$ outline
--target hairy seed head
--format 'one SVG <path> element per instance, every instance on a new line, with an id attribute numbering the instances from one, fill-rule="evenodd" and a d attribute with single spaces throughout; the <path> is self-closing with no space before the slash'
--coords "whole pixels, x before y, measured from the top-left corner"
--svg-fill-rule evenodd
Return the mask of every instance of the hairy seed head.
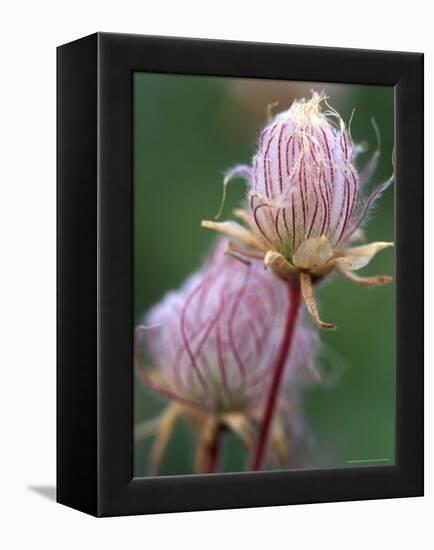
<path id="1" fill-rule="evenodd" d="M 304 241 L 325 236 L 333 249 L 346 239 L 358 205 L 359 193 L 359 177 L 354 165 L 355 154 L 351 139 L 342 120 L 336 112 L 331 110 L 323 111 L 324 97 L 315 93 L 309 101 L 302 100 L 294 102 L 288 110 L 277 115 L 261 133 L 258 150 L 253 160 L 248 201 L 253 226 L 260 237 L 290 260 Z"/>
<path id="2" fill-rule="evenodd" d="M 145 322 L 150 328 L 144 332 L 148 351 L 153 367 L 149 374 L 143 372 L 143 379 L 156 390 L 178 401 L 204 409 L 216 411 L 236 411 L 259 407 L 271 379 L 273 368 L 285 327 L 286 312 L 289 305 L 284 282 L 268 272 L 257 262 L 248 265 L 223 254 L 228 242 L 222 238 L 203 268 L 187 280 L 180 290 L 168 293 L 160 303 L 152 308 L 145 318 Z M 299 320 L 296 330 L 294 351 L 288 359 L 287 372 L 287 382 L 295 386 L 311 372 L 314 335 L 312 330 L 303 326 Z"/>

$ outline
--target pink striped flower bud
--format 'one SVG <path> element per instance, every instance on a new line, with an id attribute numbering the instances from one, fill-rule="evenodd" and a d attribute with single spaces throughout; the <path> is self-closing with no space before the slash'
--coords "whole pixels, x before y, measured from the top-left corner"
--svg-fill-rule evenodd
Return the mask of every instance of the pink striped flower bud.
<path id="1" fill-rule="evenodd" d="M 140 375 L 145 382 L 163 395 L 201 410 L 224 412 L 254 409 L 261 407 L 264 391 L 270 382 L 271 374 L 284 332 L 287 312 L 290 306 L 284 282 L 268 274 L 256 263 L 248 265 L 225 255 L 226 241 L 221 240 L 202 270 L 190 277 L 180 290 L 168 293 L 161 302 L 152 308 L 145 318 L 144 342 L 153 367 L 150 371 L 140 370 Z M 294 353 L 289 357 L 286 371 L 288 381 L 295 384 L 306 376 L 304 369 L 313 371 L 312 351 L 316 345 L 316 336 L 311 329 L 303 327 L 299 321 L 294 340 Z"/>
<path id="2" fill-rule="evenodd" d="M 190 277 L 179 290 L 168 293 L 146 316 L 144 325 L 136 328 L 135 351 L 137 372 L 143 383 L 172 401 L 157 423 L 156 436 L 150 459 L 151 467 L 156 468 L 178 415 L 184 416 L 199 432 L 195 463 L 197 471 L 207 471 L 206 461 L 221 430 L 230 430 L 242 440 L 248 450 L 252 449 L 256 432 L 261 421 L 265 402 L 272 380 L 285 332 L 285 321 L 292 306 L 283 281 L 264 271 L 260 264 L 240 261 L 224 254 L 228 242 L 221 240 L 202 269 Z M 312 359 L 318 343 L 312 330 L 303 326 L 298 319 L 293 338 L 294 345 L 287 359 L 285 383 L 290 390 L 280 395 L 270 434 L 271 451 L 282 465 L 287 462 L 287 431 L 284 427 L 292 423 L 287 414 L 294 415 L 294 422 L 299 419 L 298 400 L 292 398 L 302 384 L 318 376 Z M 151 367 L 145 369 L 144 353 L 148 356 Z M 141 428 L 136 429 L 136 436 L 140 438 Z M 148 430 L 145 422 L 144 433 Z"/>
<path id="3" fill-rule="evenodd" d="M 363 184 L 371 175 L 379 155 L 378 150 L 360 175 L 354 165 L 357 150 L 345 125 L 338 113 L 329 107 L 324 96 L 314 93 L 310 100 L 295 101 L 288 110 L 278 114 L 261 132 L 258 148 L 250 166 L 237 166 L 226 174 L 225 183 L 237 176 L 244 177 L 248 183 L 246 209 L 235 211 L 244 223 L 203 221 L 202 225 L 227 235 L 242 245 L 236 250 L 238 254 L 263 258 L 266 267 L 270 266 L 282 279 L 300 283 L 307 308 L 319 326 L 330 329 L 334 325 L 320 321 L 313 297 L 311 285 L 335 269 L 360 284 L 373 285 L 389 282 L 391 277 L 381 276 L 364 279 L 355 275 L 353 271 L 364 267 L 376 253 L 393 245 L 393 243 L 379 242 L 347 249 L 349 242 L 360 238 L 360 227 L 365 220 L 372 204 L 390 184 L 393 178 L 380 185 L 367 199 L 361 200 Z M 238 246 L 232 242 L 233 251 Z"/>

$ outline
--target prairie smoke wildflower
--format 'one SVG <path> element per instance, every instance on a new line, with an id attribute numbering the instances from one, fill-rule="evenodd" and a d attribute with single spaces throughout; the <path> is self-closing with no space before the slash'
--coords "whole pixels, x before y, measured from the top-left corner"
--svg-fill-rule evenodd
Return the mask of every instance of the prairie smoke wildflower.
<path id="1" fill-rule="evenodd" d="M 358 149 L 353 143 L 350 134 L 338 113 L 329 107 L 324 96 L 314 93 L 310 100 L 295 101 L 288 110 L 277 115 L 261 132 L 258 149 L 250 166 L 237 166 L 226 175 L 224 190 L 230 179 L 239 176 L 247 178 L 248 188 L 245 208 L 234 212 L 245 223 L 202 221 L 203 226 L 222 233 L 234 240 L 229 245 L 232 253 L 246 257 L 258 257 L 281 278 L 299 285 L 308 311 L 321 328 L 334 328 L 334 324 L 321 322 L 313 296 L 312 285 L 334 270 L 360 284 L 375 285 L 390 282 L 391 278 L 387 276 L 361 278 L 353 272 L 366 266 L 376 253 L 394 245 L 389 242 L 376 242 L 359 246 L 349 246 L 352 241 L 362 240 L 361 228 L 373 203 L 390 184 L 394 176 L 381 185 L 365 200 L 361 201 L 363 186 L 372 173 L 379 155 L 378 150 L 360 175 L 354 165 Z M 329 108 L 325 111 L 321 110 L 323 103 Z"/>
<path id="2" fill-rule="evenodd" d="M 151 468 L 156 468 L 178 416 L 183 415 L 199 433 L 195 462 L 197 471 L 212 471 L 216 465 L 209 462 L 216 459 L 216 442 L 225 430 L 232 431 L 240 438 L 248 449 L 252 448 L 256 429 L 260 421 L 265 397 L 272 380 L 273 370 L 279 358 L 285 333 L 287 312 L 293 308 L 284 282 L 268 274 L 258 265 L 238 261 L 225 255 L 227 241 L 222 239 L 200 271 L 191 276 L 179 290 L 170 292 L 145 316 L 145 325 L 136 328 L 135 351 L 137 372 L 144 383 L 172 401 L 159 418 L 151 424 L 155 429 L 155 438 L 150 460 Z M 288 357 L 285 353 L 287 383 L 294 392 L 307 377 L 314 378 L 318 375 L 312 360 L 312 351 L 316 345 L 312 329 L 305 327 L 298 321 L 295 329 L 293 353 Z M 281 396 L 271 425 L 270 442 L 279 460 L 286 461 L 287 445 L 279 411 L 290 410 L 291 405 Z M 152 364 L 151 368 L 143 368 L 143 352 L 145 348 Z M 142 435 L 148 431 L 147 427 L 141 427 Z"/>

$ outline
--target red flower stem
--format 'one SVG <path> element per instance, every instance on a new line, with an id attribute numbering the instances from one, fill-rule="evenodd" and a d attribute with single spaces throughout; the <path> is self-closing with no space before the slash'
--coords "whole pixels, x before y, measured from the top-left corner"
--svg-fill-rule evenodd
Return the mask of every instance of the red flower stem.
<path id="1" fill-rule="evenodd" d="M 301 298 L 300 287 L 288 282 L 287 288 L 288 294 L 288 306 L 286 326 L 279 352 L 274 369 L 274 373 L 266 403 L 257 443 L 251 464 L 251 470 L 256 471 L 261 467 L 268 439 L 270 428 L 275 411 L 280 388 L 287 359 L 290 352 Z"/>

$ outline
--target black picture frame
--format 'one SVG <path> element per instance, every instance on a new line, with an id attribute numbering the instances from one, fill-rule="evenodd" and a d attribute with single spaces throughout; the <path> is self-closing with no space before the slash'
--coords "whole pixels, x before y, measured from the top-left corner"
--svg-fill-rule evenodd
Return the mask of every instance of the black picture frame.
<path id="1" fill-rule="evenodd" d="M 58 229 L 57 501 L 96 516 L 106 516 L 417 496 L 423 495 L 423 54 L 407 53 L 98 33 L 57 48 L 58 169 L 57 173 Z M 132 78 L 135 71 L 326 82 L 389 85 L 395 87 L 396 113 L 396 465 L 315 470 L 133 478 L 132 233 Z"/>

